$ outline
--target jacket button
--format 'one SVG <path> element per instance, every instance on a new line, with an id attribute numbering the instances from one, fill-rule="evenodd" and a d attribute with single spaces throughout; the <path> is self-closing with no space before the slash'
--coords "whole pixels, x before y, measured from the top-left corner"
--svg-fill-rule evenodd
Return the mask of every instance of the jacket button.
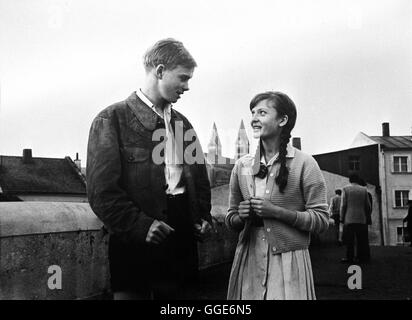
<path id="1" fill-rule="evenodd" d="M 277 248 L 276 247 L 272 247 L 272 251 L 275 252 L 277 251 Z"/>
<path id="2" fill-rule="evenodd" d="M 130 155 L 128 159 L 129 161 L 133 161 L 134 160 L 134 156 L 132 155 Z"/>
<path id="3" fill-rule="evenodd" d="M 269 228 L 267 228 L 266 231 L 269 232 L 272 230 Z"/>

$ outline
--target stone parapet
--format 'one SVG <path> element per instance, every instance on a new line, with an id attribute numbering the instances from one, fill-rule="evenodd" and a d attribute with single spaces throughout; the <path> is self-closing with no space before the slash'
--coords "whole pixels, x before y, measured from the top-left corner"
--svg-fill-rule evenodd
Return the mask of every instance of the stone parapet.
<path id="1" fill-rule="evenodd" d="M 0 300 L 11 299 L 85 299 L 107 295 L 110 291 L 107 251 L 108 247 L 108 235 L 105 231 L 101 222 L 93 212 L 88 203 L 56 202 L 0 202 Z M 212 266 L 232 261 L 237 240 L 237 235 L 227 229 L 224 224 L 224 215 L 227 209 L 224 204 L 227 198 L 228 186 L 223 186 L 216 190 L 212 190 L 212 214 L 214 218 L 216 230 L 208 239 L 199 244 L 199 259 L 200 269 L 205 269 Z M 62 289 L 50 289 L 48 283 L 56 274 L 48 268 L 52 266 L 58 266 L 61 270 Z"/>

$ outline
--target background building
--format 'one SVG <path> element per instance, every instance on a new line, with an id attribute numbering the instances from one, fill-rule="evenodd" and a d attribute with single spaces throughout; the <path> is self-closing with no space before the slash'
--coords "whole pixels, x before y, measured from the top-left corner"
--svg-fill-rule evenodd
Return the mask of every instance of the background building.
<path id="1" fill-rule="evenodd" d="M 372 216 L 373 222 L 371 229 L 373 243 L 377 241 L 376 237 L 380 237 L 379 243 L 383 245 L 403 245 L 403 228 L 402 219 L 407 215 L 407 203 L 412 194 L 412 167 L 411 163 L 412 153 L 412 136 L 390 136 L 389 123 L 382 123 L 382 136 L 369 136 L 362 132 L 356 136 L 350 148 L 334 152 L 314 155 L 322 170 L 347 178 L 352 173 L 358 173 L 368 184 L 368 190 L 373 195 L 374 203 Z M 340 184 L 334 187 L 343 187 Z"/>
<path id="2" fill-rule="evenodd" d="M 32 149 L 23 149 L 23 156 L 0 156 L 0 201 L 42 201 L 65 202 L 87 202 L 85 179 L 81 172 L 81 164 L 77 154 L 74 162 L 69 156 L 62 159 L 48 158 L 40 158 L 32 157 Z"/>

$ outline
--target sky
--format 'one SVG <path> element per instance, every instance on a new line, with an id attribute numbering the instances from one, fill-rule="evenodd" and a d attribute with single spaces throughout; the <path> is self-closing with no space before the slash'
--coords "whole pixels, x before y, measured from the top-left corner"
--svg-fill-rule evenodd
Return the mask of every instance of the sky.
<path id="1" fill-rule="evenodd" d="M 243 118 L 252 146 L 256 145 L 251 133 L 249 103 L 255 94 L 269 90 L 281 91 L 289 95 L 297 106 L 298 118 L 292 136 L 302 138 L 302 150 L 310 154 L 318 154 L 348 148 L 359 131 L 372 135 L 381 135 L 381 122 L 389 122 L 391 135 L 412 135 L 412 0 L 288 0 L 220 1 L 212 0 L 137 1 L 67 0 L 0 0 L 0 155 L 21 155 L 24 148 L 32 149 L 33 157 L 74 158 L 77 152 L 85 167 L 89 128 L 94 117 L 107 106 L 125 99 L 142 84 L 144 76 L 142 57 L 146 49 L 161 38 L 172 37 L 181 40 L 197 61 L 198 66 L 189 84 L 190 88 L 174 106 L 190 120 L 196 130 L 205 152 L 215 123 L 222 143 L 223 155 L 233 157 L 237 132 Z"/>

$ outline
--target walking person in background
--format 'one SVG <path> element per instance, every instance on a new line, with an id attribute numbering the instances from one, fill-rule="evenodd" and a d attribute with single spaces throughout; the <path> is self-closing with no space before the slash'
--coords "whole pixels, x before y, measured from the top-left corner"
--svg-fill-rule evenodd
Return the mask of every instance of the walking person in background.
<path id="1" fill-rule="evenodd" d="M 109 247 L 110 283 L 115 299 L 178 299 L 185 292 L 184 288 L 196 283 L 198 264 L 197 240 L 205 235 L 211 228 L 211 193 L 203 153 L 192 126 L 186 118 L 172 107 L 184 92 L 189 91 L 188 82 L 192 77 L 196 62 L 181 42 L 171 39 L 165 39 L 158 42 L 146 52 L 144 57 L 145 79 L 141 86 L 125 100 L 114 104 L 101 111 L 93 121 L 89 135 L 87 165 L 87 191 L 90 206 L 110 232 Z M 190 132 L 191 141 L 182 141 Z M 197 148 L 189 148 L 194 142 Z M 165 143 L 159 141 L 163 135 Z M 186 158 L 188 149 L 191 153 Z"/>
<path id="2" fill-rule="evenodd" d="M 367 193 L 370 204 L 370 207 L 368 211 L 366 213 L 366 223 L 367 225 L 371 225 L 372 223 L 372 217 L 373 203 L 373 199 L 371 194 L 368 190 Z M 367 189 L 367 183 L 363 180 L 365 179 L 359 178 L 359 184 Z"/>
<path id="3" fill-rule="evenodd" d="M 412 201 L 410 198 L 408 201 L 408 212 L 406 216 L 402 221 L 407 223 L 408 240 L 407 238 L 406 240 L 410 242 L 410 246 L 412 247 L 412 209 Z M 411 195 L 410 196 L 411 198 Z"/>
<path id="4" fill-rule="evenodd" d="M 340 261 L 344 263 L 355 263 L 353 262 L 366 263 L 370 261 L 370 252 L 368 236 L 368 216 L 370 216 L 371 210 L 371 202 L 366 187 L 360 185 L 362 182 L 360 178 L 357 174 L 352 174 L 349 178 L 350 185 L 346 186 L 342 189 L 341 210 L 341 221 L 344 225 L 344 242 L 347 247 L 346 257 Z M 355 240 L 356 242 L 356 257 L 355 254 Z"/>
<path id="5" fill-rule="evenodd" d="M 340 189 L 336 189 L 335 192 L 335 196 L 332 197 L 329 209 L 330 216 L 334 221 L 335 228 L 336 232 L 336 238 L 338 245 L 341 245 L 342 243 L 340 228 L 340 215 L 341 197 L 341 193 L 342 193 Z"/>
<path id="6" fill-rule="evenodd" d="M 292 100 L 285 94 L 278 92 L 266 92 L 255 95 L 250 104 L 252 116 L 251 124 L 255 138 L 259 138 L 259 147 L 255 155 L 246 155 L 238 160 L 233 168 L 230 180 L 229 208 L 224 222 L 230 228 L 240 232 L 229 281 L 227 299 L 256 299 L 260 300 L 289 299 L 316 299 L 311 264 L 308 248 L 310 241 L 310 233 L 318 234 L 328 228 L 328 209 L 325 182 L 318 164 L 313 158 L 288 144 L 296 121 L 296 107 Z"/>

